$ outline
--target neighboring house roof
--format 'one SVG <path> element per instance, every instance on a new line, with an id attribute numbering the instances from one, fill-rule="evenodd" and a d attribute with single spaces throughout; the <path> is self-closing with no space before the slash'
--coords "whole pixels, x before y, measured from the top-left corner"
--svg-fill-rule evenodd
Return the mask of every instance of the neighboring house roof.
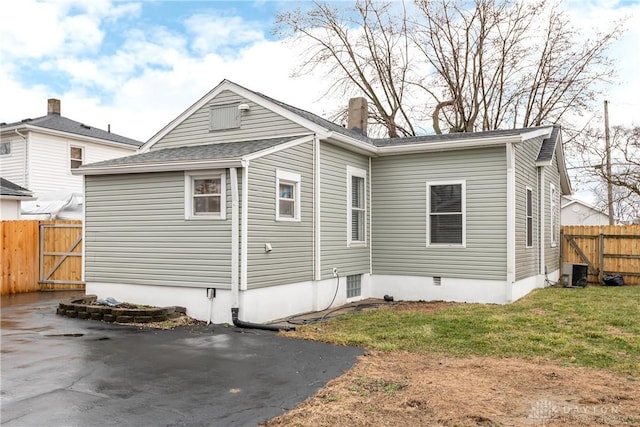
<path id="1" fill-rule="evenodd" d="M 564 209 L 572 205 L 577 204 L 581 205 L 600 214 L 604 215 L 608 217 L 608 213 L 590 204 L 574 198 L 566 196 L 562 196 L 561 205 L 561 209 Z"/>
<path id="2" fill-rule="evenodd" d="M 8 198 L 25 199 L 32 199 L 33 195 L 31 191 L 16 184 L 4 178 L 0 178 L 0 196 L 8 196 Z"/>
<path id="3" fill-rule="evenodd" d="M 25 119 L 19 122 L 0 125 L 0 130 L 2 131 L 25 128 L 30 129 L 38 128 L 73 134 L 85 137 L 102 140 L 113 143 L 123 144 L 135 148 L 142 146 L 143 142 L 132 139 L 94 127 L 72 120 L 57 114 L 48 114 L 48 115 L 32 119 Z"/>
<path id="4" fill-rule="evenodd" d="M 117 158 L 80 166 L 74 173 L 81 174 L 106 173 L 110 170 L 115 170 L 119 173 L 123 173 L 123 169 L 136 170 L 146 170 L 158 168 L 160 170 L 171 170 L 172 166 L 182 170 L 188 165 L 190 169 L 203 168 L 208 166 L 221 167 L 241 166 L 242 162 L 310 140 L 311 137 L 290 136 L 281 138 L 190 146 L 170 148 L 151 151 L 145 153 Z"/>

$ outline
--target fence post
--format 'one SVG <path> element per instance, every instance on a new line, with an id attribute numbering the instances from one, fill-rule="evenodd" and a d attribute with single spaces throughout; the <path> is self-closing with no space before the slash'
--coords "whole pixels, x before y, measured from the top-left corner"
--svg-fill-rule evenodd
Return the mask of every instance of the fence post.
<path id="1" fill-rule="evenodd" d="M 598 276 L 599 284 L 603 284 L 604 282 L 604 272 L 603 274 L 604 266 L 604 251 L 605 247 L 604 242 L 604 236 L 602 232 L 602 230 L 599 234 L 599 246 L 598 263 L 599 261 Z"/>

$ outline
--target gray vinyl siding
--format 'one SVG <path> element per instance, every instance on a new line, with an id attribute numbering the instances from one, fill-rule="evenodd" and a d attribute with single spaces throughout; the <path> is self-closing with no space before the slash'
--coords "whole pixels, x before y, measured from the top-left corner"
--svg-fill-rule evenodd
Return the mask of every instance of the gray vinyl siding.
<path id="1" fill-rule="evenodd" d="M 554 154 L 552 164 L 543 168 L 543 172 L 545 177 L 545 195 L 544 199 L 545 207 L 545 252 L 545 264 L 548 268 L 549 273 L 559 269 L 559 262 L 560 236 L 556 237 L 558 243 L 555 247 L 551 245 L 551 219 L 552 215 L 551 208 L 550 183 L 555 185 L 558 197 L 558 214 L 557 221 L 559 230 L 560 224 L 559 210 L 561 188 L 560 187 L 560 178 L 557 158 Z"/>
<path id="2" fill-rule="evenodd" d="M 350 152 L 334 145 L 327 143 L 322 143 L 320 151 L 320 167 L 321 175 L 320 180 L 321 208 L 321 278 L 325 279 L 333 277 L 332 268 L 336 267 L 342 277 L 370 272 L 370 232 L 371 216 L 369 186 L 370 175 L 367 171 L 366 188 L 367 246 L 347 247 L 347 166 L 369 171 L 369 157 Z"/>
<path id="3" fill-rule="evenodd" d="M 223 91 L 216 97 L 196 111 L 151 147 L 151 150 L 176 147 L 231 142 L 242 140 L 255 140 L 310 133 L 307 129 L 259 105 L 249 101 L 230 91 Z M 228 104 L 239 104 L 245 103 L 250 105 L 250 110 L 240 113 L 240 127 L 223 130 L 210 131 L 210 115 L 211 107 Z"/>
<path id="4" fill-rule="evenodd" d="M 379 274 L 498 280 L 505 280 L 506 274 L 506 154 L 503 147 L 406 155 L 376 158 L 372 159 L 372 195 L 373 203 L 372 216 L 373 274 Z M 426 246 L 426 181 L 449 181 L 464 180 L 466 184 L 466 247 Z"/>
<path id="5" fill-rule="evenodd" d="M 248 238 L 248 288 L 254 288 L 300 282 L 313 280 L 313 142 L 308 142 L 252 161 L 249 167 Z M 300 221 L 276 221 L 276 170 L 297 174 L 301 175 L 301 200 Z M 269 254 L 265 252 L 265 243 L 270 243 L 273 249 Z"/>
<path id="6" fill-rule="evenodd" d="M 538 173 L 536 161 L 542 142 L 542 136 L 515 145 L 515 169 L 516 177 L 515 190 L 516 196 L 515 217 L 515 232 L 516 280 L 521 280 L 538 274 L 539 268 L 540 245 L 539 238 L 539 221 L 540 217 L 539 210 L 540 191 L 538 181 Z M 531 188 L 533 197 L 533 247 L 526 248 L 526 187 Z"/>
<path id="7" fill-rule="evenodd" d="M 226 220 L 184 220 L 184 172 L 164 172 L 141 174 L 93 176 L 85 176 L 86 208 L 85 220 L 86 234 L 85 244 L 86 278 L 87 282 L 102 282 L 147 285 L 230 288 L 231 264 L 231 235 L 229 175 L 227 171 L 226 205 L 227 209 Z"/>

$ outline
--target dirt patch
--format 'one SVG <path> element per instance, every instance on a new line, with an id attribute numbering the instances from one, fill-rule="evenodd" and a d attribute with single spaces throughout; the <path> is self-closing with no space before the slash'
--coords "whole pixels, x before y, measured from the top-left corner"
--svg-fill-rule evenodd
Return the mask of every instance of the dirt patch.
<path id="1" fill-rule="evenodd" d="M 546 362 L 534 362 L 517 359 L 467 358 L 452 358 L 436 355 L 400 352 L 388 353 L 371 352 L 360 358 L 355 367 L 343 376 L 332 381 L 321 391 L 286 414 L 267 422 L 265 426 L 453 426 L 602 426 L 640 426 L 640 379 L 593 369 L 560 366 Z"/>
<path id="2" fill-rule="evenodd" d="M 177 327 L 192 326 L 203 326 L 207 325 L 207 322 L 194 319 L 185 315 L 172 319 L 168 319 L 164 321 L 159 322 L 137 323 L 134 322 L 130 323 L 123 323 L 123 325 L 131 326 L 135 326 L 140 328 L 144 328 L 159 329 L 168 330 L 173 329 Z"/>

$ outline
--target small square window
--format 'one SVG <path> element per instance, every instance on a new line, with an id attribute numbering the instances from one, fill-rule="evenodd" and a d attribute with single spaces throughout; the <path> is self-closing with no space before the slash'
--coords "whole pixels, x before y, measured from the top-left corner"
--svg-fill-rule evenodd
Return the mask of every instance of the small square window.
<path id="1" fill-rule="evenodd" d="M 11 142 L 4 142 L 0 143 L 0 155 L 7 155 L 11 154 Z"/>
<path id="2" fill-rule="evenodd" d="M 70 148 L 70 168 L 72 169 L 76 169 L 82 165 L 84 161 L 84 150 L 82 147 L 72 146 Z"/>
<path id="3" fill-rule="evenodd" d="M 299 174 L 276 170 L 276 221 L 300 221 L 300 190 L 301 178 Z"/>
<path id="4" fill-rule="evenodd" d="M 207 173 L 199 173 L 185 173 L 185 219 L 225 219 L 225 172 Z"/>
<path id="5" fill-rule="evenodd" d="M 206 214 L 220 214 L 221 184 L 221 178 L 208 178 L 198 179 L 194 178 L 193 183 L 193 198 L 194 196 L 193 211 L 193 215 Z"/>

